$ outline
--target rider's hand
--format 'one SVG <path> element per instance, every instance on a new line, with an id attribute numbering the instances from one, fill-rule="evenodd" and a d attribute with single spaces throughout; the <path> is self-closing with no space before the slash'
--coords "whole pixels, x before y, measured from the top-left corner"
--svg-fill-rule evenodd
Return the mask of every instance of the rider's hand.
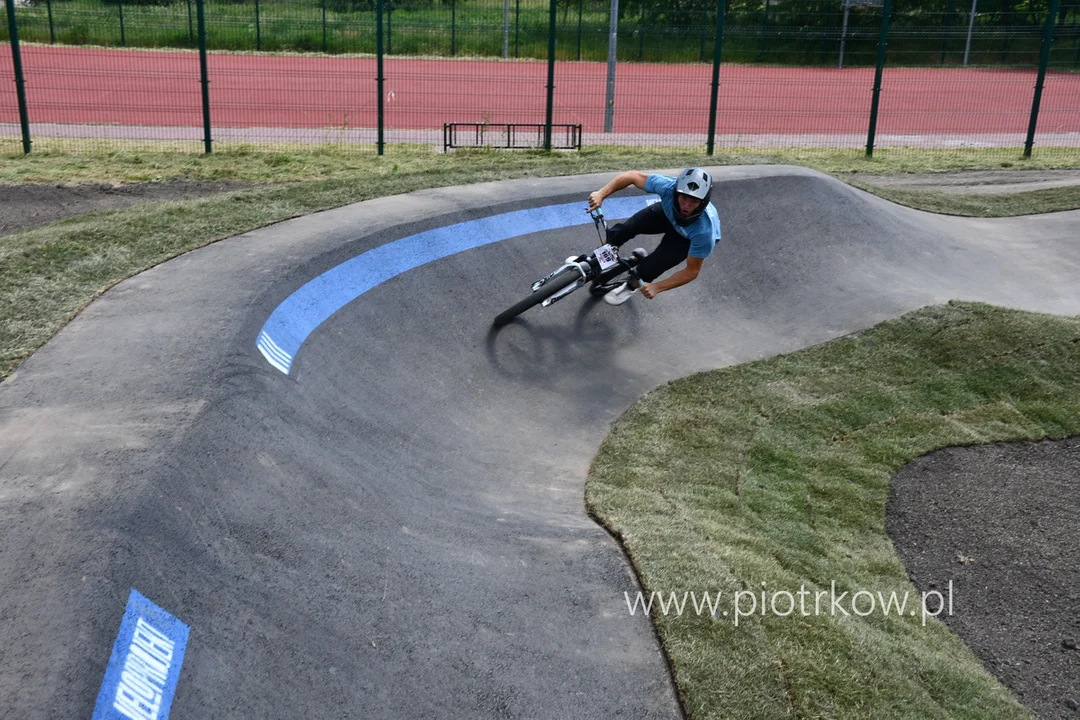
<path id="1" fill-rule="evenodd" d="M 650 283 L 644 283 L 639 287 L 639 291 L 646 299 L 652 299 L 659 293 L 656 289 L 654 284 Z"/>
<path id="2" fill-rule="evenodd" d="M 589 195 L 588 201 L 589 205 L 589 210 L 590 212 L 600 208 L 605 197 L 601 191 L 595 191 Z"/>

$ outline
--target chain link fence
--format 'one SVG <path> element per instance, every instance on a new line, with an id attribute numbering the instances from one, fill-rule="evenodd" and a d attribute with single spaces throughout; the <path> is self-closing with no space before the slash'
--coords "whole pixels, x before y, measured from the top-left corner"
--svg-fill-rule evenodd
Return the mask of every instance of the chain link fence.
<path id="1" fill-rule="evenodd" d="M 922 0 L 609 0 L 30 0 L 7 0 L 0 48 L 0 145 L 29 152 L 34 146 L 135 141 L 196 152 L 237 144 L 278 149 L 332 144 L 369 153 L 417 145 L 442 150 L 475 145 L 520 147 L 641 146 L 708 151 L 813 147 L 871 151 L 876 148 L 1009 148 L 1080 155 L 1080 0 Z"/>

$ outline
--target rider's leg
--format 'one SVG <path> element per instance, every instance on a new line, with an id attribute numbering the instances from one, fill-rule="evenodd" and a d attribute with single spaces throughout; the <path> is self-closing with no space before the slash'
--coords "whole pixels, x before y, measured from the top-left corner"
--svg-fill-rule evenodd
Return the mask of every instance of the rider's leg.
<path id="1" fill-rule="evenodd" d="M 636 213 L 625 221 L 609 227 L 607 233 L 607 242 L 616 247 L 620 247 L 635 236 L 643 234 L 655 235 L 669 232 L 672 228 L 671 224 L 667 219 L 659 202 L 657 202 Z"/>
<path id="2" fill-rule="evenodd" d="M 660 203 L 655 203 L 638 212 L 627 221 L 611 227 L 608 231 L 608 243 L 619 246 L 639 234 L 663 234 L 660 245 L 636 267 L 637 275 L 647 282 L 651 282 L 661 274 L 686 258 L 689 250 L 689 240 L 679 235 L 664 214 Z M 620 305 L 628 300 L 635 294 L 638 283 L 632 278 L 604 296 L 605 302 L 612 305 Z"/>
<path id="3" fill-rule="evenodd" d="M 651 283 L 664 273 L 687 259 L 690 246 L 690 240 L 673 231 L 665 234 L 659 246 L 642 261 L 636 268 L 637 275 L 645 282 Z"/>

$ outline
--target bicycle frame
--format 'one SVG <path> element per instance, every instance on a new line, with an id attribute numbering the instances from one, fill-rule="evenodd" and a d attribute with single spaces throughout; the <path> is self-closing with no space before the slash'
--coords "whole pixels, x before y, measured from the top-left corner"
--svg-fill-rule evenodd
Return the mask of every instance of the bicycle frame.
<path id="1" fill-rule="evenodd" d="M 629 259 L 616 254 L 616 266 L 603 271 L 594 251 L 588 255 L 580 256 L 577 261 L 565 263 L 548 275 L 532 284 L 532 291 L 536 292 L 551 279 L 568 271 L 576 271 L 581 275 L 576 281 L 544 301 L 541 307 L 547 307 L 578 289 L 584 284 L 591 281 L 594 286 L 605 285 L 625 273 L 629 273 L 636 279 L 640 280 L 634 271 L 634 267 L 640 259 L 636 255 Z M 607 224 L 601 207 L 590 212 L 602 246 L 606 244 Z"/>
<path id="2" fill-rule="evenodd" d="M 538 304 L 545 308 L 564 298 L 586 284 L 591 283 L 590 293 L 597 297 L 615 288 L 614 280 L 627 273 L 639 280 L 634 268 L 647 254 L 639 249 L 633 252 L 631 258 L 624 258 L 615 250 L 614 264 L 604 269 L 595 251 L 569 259 L 552 272 L 531 284 L 531 294 L 496 317 L 494 325 L 501 326 L 529 308 Z M 598 208 L 589 212 L 601 241 L 601 247 L 606 246 L 607 225 L 602 210 Z M 555 286 L 545 290 L 544 286 L 554 281 Z M 572 279 L 567 273 L 573 274 Z"/>

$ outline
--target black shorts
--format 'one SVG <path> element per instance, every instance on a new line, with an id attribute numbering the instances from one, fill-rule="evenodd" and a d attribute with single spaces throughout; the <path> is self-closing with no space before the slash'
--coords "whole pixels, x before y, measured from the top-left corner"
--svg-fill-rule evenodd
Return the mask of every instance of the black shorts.
<path id="1" fill-rule="evenodd" d="M 644 282 L 651 282 L 667 271 L 687 259 L 691 241 L 677 232 L 664 213 L 661 204 L 657 202 L 648 206 L 635 214 L 624 222 L 608 227 L 607 239 L 610 244 L 619 247 L 638 235 L 663 235 L 660 243 L 636 269 L 637 273 Z"/>

